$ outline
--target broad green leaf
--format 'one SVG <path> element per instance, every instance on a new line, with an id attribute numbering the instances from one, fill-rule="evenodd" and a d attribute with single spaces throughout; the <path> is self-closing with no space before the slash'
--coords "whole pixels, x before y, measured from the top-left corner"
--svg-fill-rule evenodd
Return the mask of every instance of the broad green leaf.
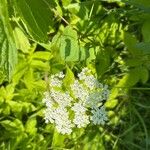
<path id="1" fill-rule="evenodd" d="M 27 71 L 25 72 L 23 82 L 24 82 L 26 87 L 28 88 L 26 89 L 32 90 L 33 88 L 34 77 L 33 72 L 33 68 L 29 67 Z"/>
<path id="2" fill-rule="evenodd" d="M 68 3 L 63 7 L 66 9 L 74 15 L 78 16 L 80 19 L 84 20 L 84 24 L 86 19 L 87 20 L 91 18 L 91 16 L 93 16 L 99 13 L 101 9 L 100 1 L 85 1 L 82 3 L 83 2 L 79 3 L 78 2 L 76 3 L 72 3 L 68 4 Z M 64 0 L 65 2 L 67 1 L 65 0 Z"/>
<path id="3" fill-rule="evenodd" d="M 4 98 L 7 93 L 5 88 L 2 86 L 0 88 L 0 97 L 3 97 Z"/>
<path id="4" fill-rule="evenodd" d="M 51 59 L 52 58 L 52 54 L 50 52 L 42 51 L 37 51 L 39 52 L 35 52 L 32 57 L 35 59 L 39 59 L 47 61 Z"/>
<path id="5" fill-rule="evenodd" d="M 79 12 L 80 8 L 80 4 L 78 3 L 72 3 L 70 4 L 65 6 L 64 8 L 69 10 L 71 13 L 76 14 Z M 66 0 L 64 0 L 64 1 L 65 1 Z"/>
<path id="6" fill-rule="evenodd" d="M 47 87 L 47 83 L 43 80 L 39 80 L 33 83 L 33 84 L 36 89 L 39 89 L 45 91 L 45 90 Z"/>
<path id="7" fill-rule="evenodd" d="M 3 71 L 1 69 L 0 74 L 0 84 L 2 84 L 5 78 L 5 75 Z"/>
<path id="8" fill-rule="evenodd" d="M 96 57 L 96 48 L 95 47 L 91 47 L 91 48 L 87 46 L 80 46 L 80 61 L 82 61 L 87 60 L 87 64 L 89 61 L 89 63 L 95 59 Z"/>
<path id="9" fill-rule="evenodd" d="M 99 52 L 96 57 L 96 69 L 98 76 L 100 76 L 104 74 L 108 69 L 110 65 L 110 55 L 108 50 L 103 50 L 99 51 Z"/>
<path id="10" fill-rule="evenodd" d="M 88 49 L 85 48 L 80 46 L 79 48 L 80 50 L 80 57 L 79 55 L 80 59 L 79 57 L 80 61 L 81 61 L 85 60 L 87 57 Z"/>
<path id="11" fill-rule="evenodd" d="M 35 106 L 31 103 L 27 102 L 21 102 L 22 104 L 22 112 L 24 113 L 28 113 L 36 110 Z"/>
<path id="12" fill-rule="evenodd" d="M 148 54 L 149 56 L 150 52 L 150 42 L 139 42 L 141 43 L 137 43 L 135 46 L 136 50 L 140 52 L 142 56 L 143 55 L 147 55 Z"/>
<path id="13" fill-rule="evenodd" d="M 7 101 L 11 100 L 13 97 L 14 96 L 14 92 L 15 88 L 13 84 L 9 84 L 5 87 L 2 86 L 0 89 L 0 96 L 2 97 Z"/>
<path id="14" fill-rule="evenodd" d="M 125 47 L 126 45 L 129 51 L 133 56 L 139 55 L 142 53 L 136 48 L 135 47 L 136 43 L 137 45 L 137 41 L 136 37 L 131 34 L 127 33 L 124 33 L 124 39 Z"/>
<path id="15" fill-rule="evenodd" d="M 53 148 L 58 147 L 64 147 L 65 145 L 64 140 L 65 142 L 65 137 L 67 136 L 59 134 L 56 130 L 56 128 L 53 135 L 52 148 L 55 147 Z"/>
<path id="16" fill-rule="evenodd" d="M 5 103 L 3 103 L 2 106 L 3 110 L 2 108 L 2 112 L 3 116 L 9 116 L 11 112 L 10 109 L 9 105 L 8 105 Z"/>
<path id="17" fill-rule="evenodd" d="M 67 66 L 66 73 L 65 77 L 63 81 L 65 85 L 65 86 L 69 87 L 69 85 L 73 83 L 75 79 L 74 80 L 74 75 L 70 68 L 68 67 Z"/>
<path id="18" fill-rule="evenodd" d="M 29 118 L 26 123 L 25 128 L 26 132 L 30 134 L 31 135 L 35 135 L 35 134 L 37 131 L 36 125 L 37 123 L 36 118 Z"/>
<path id="19" fill-rule="evenodd" d="M 143 67 L 141 68 L 140 69 L 140 78 L 143 84 L 147 82 L 149 78 L 149 72 L 147 68 Z"/>
<path id="20" fill-rule="evenodd" d="M 124 89 L 124 87 L 127 88 L 134 86 L 140 79 L 140 70 L 138 66 L 137 68 L 131 69 L 120 81 L 117 86 L 119 87 L 123 87 Z"/>
<path id="21" fill-rule="evenodd" d="M 137 67 L 132 69 L 128 72 L 128 73 L 123 76 L 115 87 L 111 90 L 111 94 L 110 95 L 109 100 L 113 100 L 114 99 L 118 96 L 124 94 L 126 94 L 129 88 L 133 86 L 138 82 L 139 82 L 140 78 L 140 71 L 139 67 Z"/>
<path id="22" fill-rule="evenodd" d="M 127 59 L 125 63 L 127 66 L 132 67 L 139 66 L 143 64 L 143 61 L 139 58 L 129 58 L 131 59 Z"/>
<path id="23" fill-rule="evenodd" d="M 142 32 L 144 40 L 144 42 L 150 42 L 150 23 L 149 19 L 146 21 L 145 21 L 142 27 Z"/>
<path id="24" fill-rule="evenodd" d="M 64 30 L 64 31 L 61 37 L 60 48 L 60 54 L 63 60 L 68 61 L 78 61 L 79 59 L 79 50 L 78 39 L 77 32 L 70 27 L 68 25 Z"/>
<path id="25" fill-rule="evenodd" d="M 16 70 L 15 71 L 12 79 L 13 83 L 13 84 L 17 84 L 26 72 L 28 69 L 29 68 L 28 63 L 23 60 L 19 63 L 18 64 L 16 67 Z"/>
<path id="26" fill-rule="evenodd" d="M 34 68 L 41 70 L 48 71 L 50 67 L 48 63 L 46 62 L 44 62 L 40 60 L 32 60 L 31 62 L 31 66 Z"/>
<path id="27" fill-rule="evenodd" d="M 20 113 L 21 115 L 22 108 L 22 104 L 18 102 L 13 101 L 9 101 L 7 102 L 10 107 L 12 112 L 15 113 Z"/>
<path id="28" fill-rule="evenodd" d="M 28 53 L 30 48 L 30 44 L 28 38 L 27 37 L 20 28 L 16 27 L 13 32 L 14 32 L 14 35 L 17 49 L 19 49 L 24 53 Z"/>
<path id="29" fill-rule="evenodd" d="M 51 50 L 55 52 L 58 52 L 60 47 L 61 37 L 60 39 L 61 35 L 59 32 L 53 37 L 51 44 Z"/>
<path id="30" fill-rule="evenodd" d="M 48 43 L 37 43 L 47 50 L 49 50 L 50 52 L 51 48 L 51 43 L 50 42 Z"/>
<path id="31" fill-rule="evenodd" d="M 15 88 L 13 84 L 8 84 L 10 85 L 7 85 L 5 89 L 6 89 L 6 93 L 5 98 L 7 101 L 13 100 L 11 99 L 15 96 L 14 95 Z"/>
<path id="32" fill-rule="evenodd" d="M 53 14 L 52 10 L 55 5 L 53 0 L 49 1 L 43 0 L 14 0 L 15 7 L 15 11 L 17 12 L 23 23 L 26 28 L 26 29 L 29 34 L 34 40 L 39 42 L 44 43 L 48 41 L 48 37 L 47 34 L 49 31 L 49 26 L 53 26 Z"/>
<path id="33" fill-rule="evenodd" d="M 23 125 L 21 121 L 17 119 L 13 120 L 15 121 L 5 120 L 0 122 L 0 123 L 5 129 L 11 133 L 18 134 L 19 134 L 24 131 L 24 129 Z"/>
<path id="34" fill-rule="evenodd" d="M 70 4 L 72 0 L 62 0 L 63 7 L 64 6 L 66 6 Z"/>
<path id="35" fill-rule="evenodd" d="M 112 99 L 114 100 L 109 100 L 105 103 L 105 107 L 111 109 L 112 109 L 117 106 L 118 102 L 118 100 L 116 99 Z"/>
<path id="36" fill-rule="evenodd" d="M 17 62 L 17 52 L 14 40 L 13 34 L 9 21 L 8 11 L 7 6 L 7 1 L 5 0 L 0 0 L 0 32 L 0 70 L 4 72 L 7 76 L 8 79 L 10 80 L 12 76 L 15 66 Z"/>
<path id="37" fill-rule="evenodd" d="M 150 1 L 146 0 L 122 0 L 136 6 L 148 12 L 150 12 Z"/>

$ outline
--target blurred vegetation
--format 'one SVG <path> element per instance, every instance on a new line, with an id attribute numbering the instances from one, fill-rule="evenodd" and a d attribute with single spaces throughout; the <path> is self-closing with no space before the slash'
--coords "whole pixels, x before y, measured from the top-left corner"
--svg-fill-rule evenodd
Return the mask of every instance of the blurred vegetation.
<path id="1" fill-rule="evenodd" d="M 5 0 L 0 0 L 0 150 L 46 150 L 50 149 L 55 150 L 63 149 L 82 150 L 150 150 L 150 123 L 149 119 L 150 113 L 150 79 L 149 75 L 150 67 L 150 2 L 147 0 L 108 0 L 106 1 L 96 0 Z M 69 67 L 75 74 L 81 70 L 83 66 L 87 66 L 93 70 L 95 70 L 100 81 L 108 84 L 111 90 L 110 98 L 105 104 L 108 110 L 109 122 L 104 126 L 89 126 L 85 129 L 78 129 L 70 135 L 62 135 L 58 134 L 53 125 L 45 123 L 43 115 L 44 106 L 42 102 L 43 93 L 47 87 L 46 79 L 49 74 L 65 71 Z"/>

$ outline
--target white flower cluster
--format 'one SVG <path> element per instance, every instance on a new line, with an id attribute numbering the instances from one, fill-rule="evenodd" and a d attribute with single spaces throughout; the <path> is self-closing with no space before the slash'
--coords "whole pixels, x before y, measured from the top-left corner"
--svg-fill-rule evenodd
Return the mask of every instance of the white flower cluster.
<path id="1" fill-rule="evenodd" d="M 65 134 L 69 134 L 71 133 L 73 128 L 75 127 L 80 128 L 85 127 L 91 122 L 96 125 L 104 125 L 107 120 L 108 120 L 104 105 L 102 106 L 104 102 L 108 99 L 109 93 L 108 86 L 104 86 L 100 83 L 98 81 L 91 72 L 88 68 L 83 68 L 81 72 L 81 73 L 78 74 L 78 78 L 74 80 L 73 84 L 70 85 L 70 89 L 65 88 L 63 84 L 64 79 L 65 75 L 61 72 L 50 77 L 49 86 L 49 91 L 45 92 L 43 100 L 46 106 L 45 115 L 45 119 L 46 123 L 51 123 L 55 124 L 56 128 L 60 133 Z"/>

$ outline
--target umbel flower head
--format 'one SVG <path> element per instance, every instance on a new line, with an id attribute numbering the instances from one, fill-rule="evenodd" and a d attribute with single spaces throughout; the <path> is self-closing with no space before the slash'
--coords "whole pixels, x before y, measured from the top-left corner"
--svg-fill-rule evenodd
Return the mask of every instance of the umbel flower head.
<path id="1" fill-rule="evenodd" d="M 107 85 L 104 85 L 100 83 L 99 82 L 91 72 L 92 71 L 87 68 L 83 68 L 81 72 L 78 74 L 78 78 L 75 79 L 74 82 L 69 85 L 70 88 L 65 88 L 63 83 L 65 75 L 61 72 L 57 74 L 53 75 L 50 76 L 49 83 L 49 90 L 47 90 L 44 94 L 43 102 L 45 103 L 46 108 L 44 112 L 45 118 L 45 122 L 47 123 L 51 123 L 55 125 L 57 130 L 62 134 L 71 134 L 73 128 L 81 128 L 85 127 L 89 124 L 100 125 L 104 125 L 107 120 L 108 120 L 107 115 L 105 108 L 103 104 L 108 98 L 109 94 L 109 90 Z"/>

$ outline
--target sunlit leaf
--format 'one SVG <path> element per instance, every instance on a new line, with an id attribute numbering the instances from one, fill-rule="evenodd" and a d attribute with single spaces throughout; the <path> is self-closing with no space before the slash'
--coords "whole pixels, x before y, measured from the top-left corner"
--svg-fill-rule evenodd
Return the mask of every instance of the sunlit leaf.
<path id="1" fill-rule="evenodd" d="M 79 48 L 78 41 L 77 32 L 71 28 L 72 27 L 67 26 L 64 31 L 61 37 L 60 50 L 60 54 L 63 60 L 64 59 L 66 61 L 78 61 L 79 59 Z"/>
<path id="2" fill-rule="evenodd" d="M 22 52 L 27 53 L 29 52 L 30 44 L 28 39 L 21 29 L 16 27 L 13 32 L 14 32 L 16 45 L 17 49 L 20 49 Z"/>
<path id="3" fill-rule="evenodd" d="M 5 0 L 0 0 L 0 32 L 0 69 L 6 74 L 8 79 L 10 80 L 12 76 L 12 74 L 15 68 L 15 66 L 17 62 L 17 52 L 15 44 L 11 27 L 9 21 L 8 11 L 7 6 L 7 1 Z"/>
<path id="4" fill-rule="evenodd" d="M 53 26 L 53 14 L 52 10 L 54 6 L 55 5 L 53 1 L 37 0 L 14 0 L 15 8 L 16 11 L 21 19 L 23 23 L 26 28 L 27 31 L 31 37 L 35 40 L 39 42 L 44 43 L 48 41 L 48 37 L 47 34 L 49 31 L 49 26 Z"/>

